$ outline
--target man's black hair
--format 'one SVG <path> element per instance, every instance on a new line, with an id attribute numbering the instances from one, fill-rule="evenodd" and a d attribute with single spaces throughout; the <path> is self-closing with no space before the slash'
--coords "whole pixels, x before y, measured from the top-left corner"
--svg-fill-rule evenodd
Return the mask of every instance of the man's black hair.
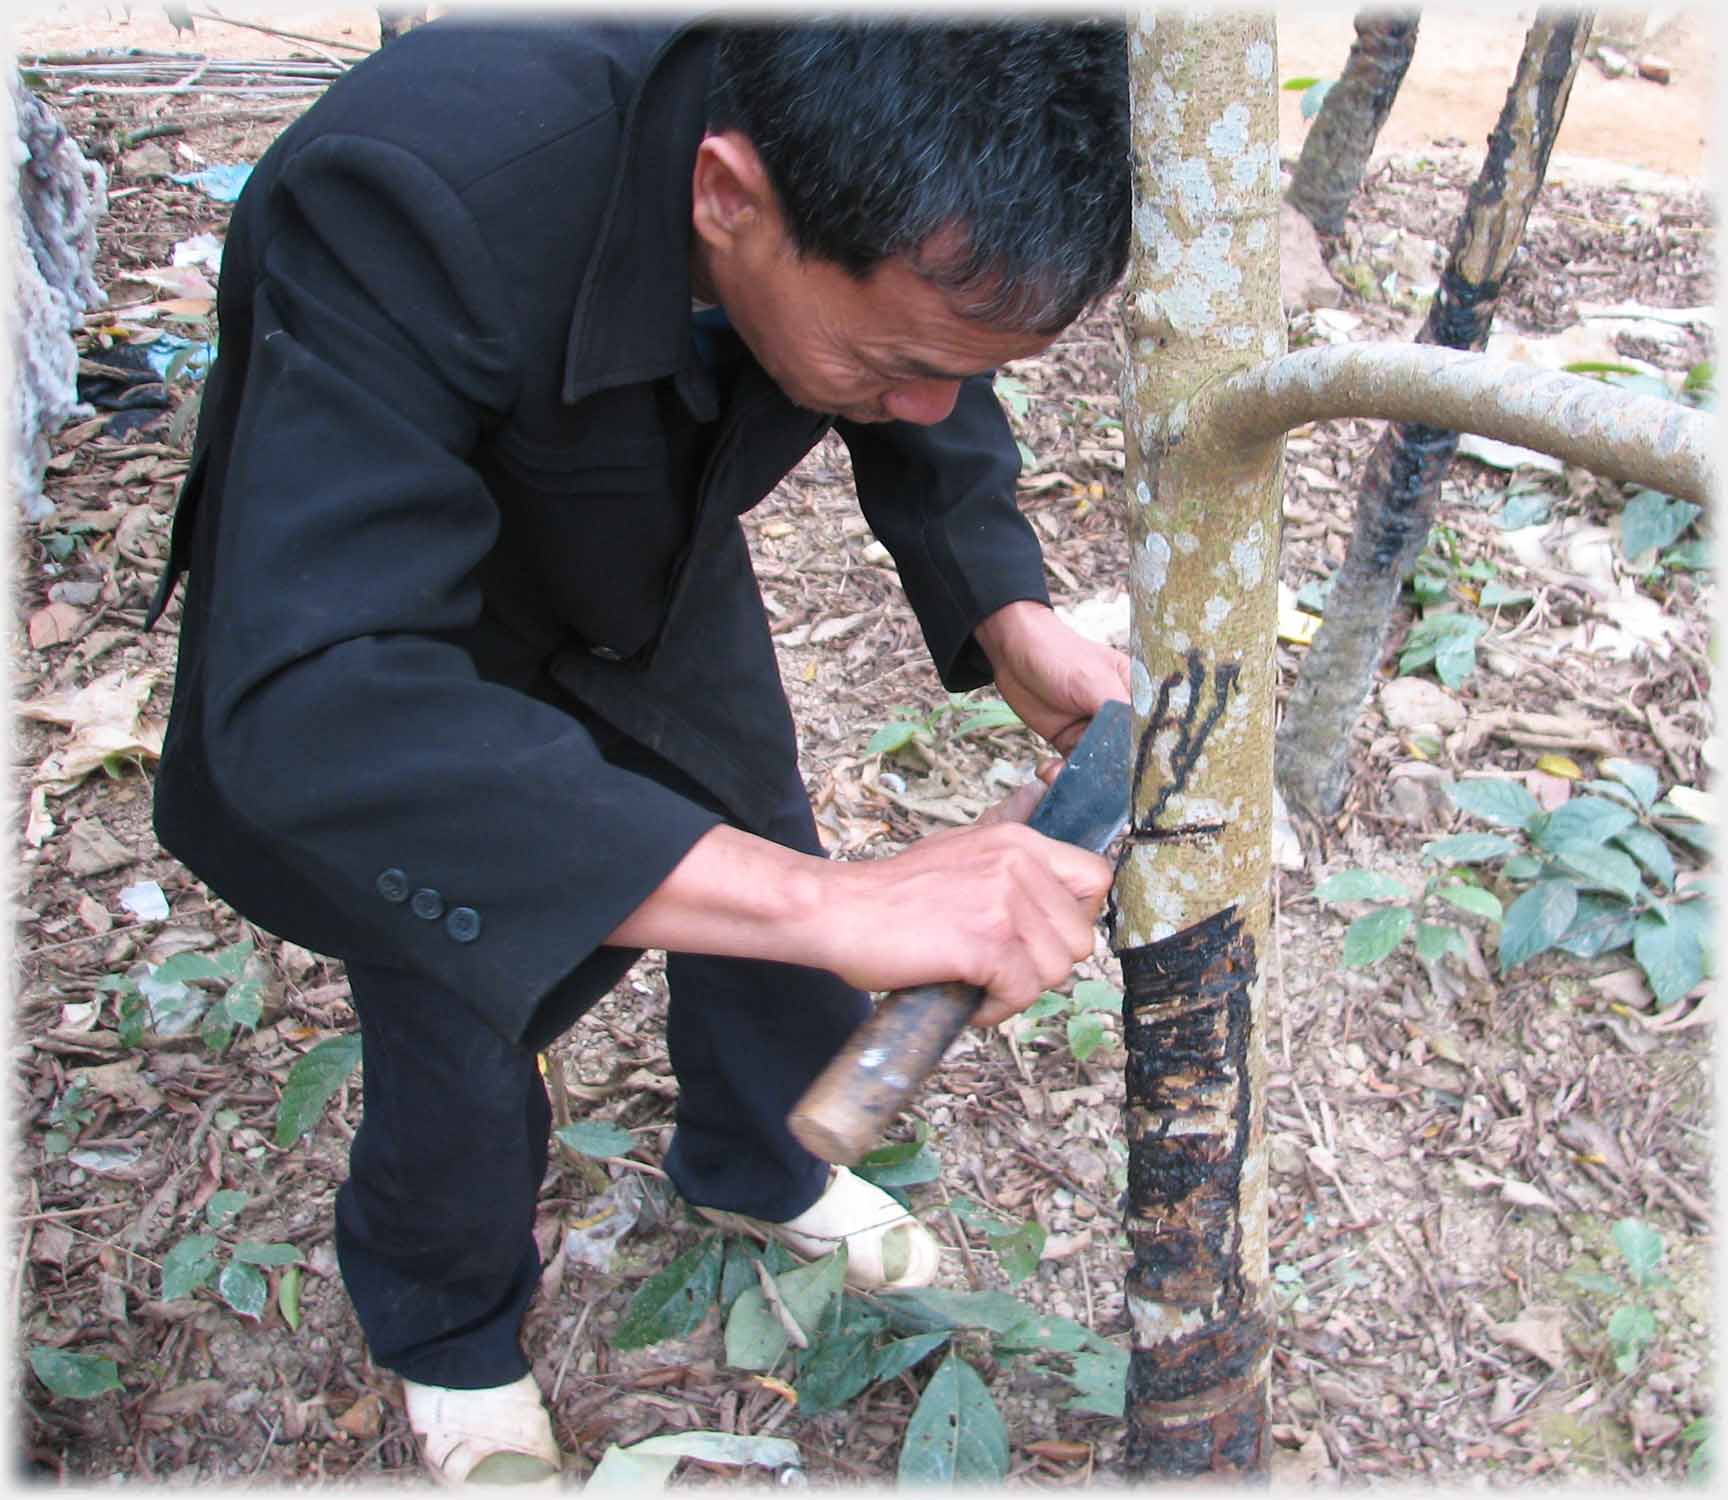
<path id="1" fill-rule="evenodd" d="M 709 112 L 710 129 L 743 132 L 762 158 L 797 251 L 863 277 L 888 257 L 901 256 L 952 297 L 960 315 L 1007 330 L 1049 335 L 1068 325 L 1117 282 L 1127 263 L 1131 207 L 1125 28 L 1119 21 L 1024 21 L 985 24 L 938 21 L 827 19 L 793 24 L 735 23 L 722 29 Z"/>

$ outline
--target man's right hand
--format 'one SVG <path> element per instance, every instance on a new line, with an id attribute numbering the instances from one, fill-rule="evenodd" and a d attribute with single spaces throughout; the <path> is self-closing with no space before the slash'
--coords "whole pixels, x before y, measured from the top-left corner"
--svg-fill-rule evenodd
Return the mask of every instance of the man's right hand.
<path id="1" fill-rule="evenodd" d="M 1093 951 L 1095 923 L 1112 881 L 1113 869 L 1104 858 L 1035 833 L 1016 822 L 1002 821 L 936 833 L 893 857 L 832 865 L 827 928 L 833 955 L 821 964 L 862 989 L 891 990 L 928 982 L 961 980 L 987 991 L 973 1024 L 994 1025 L 1031 1005 L 1043 991 L 1063 981 Z"/>

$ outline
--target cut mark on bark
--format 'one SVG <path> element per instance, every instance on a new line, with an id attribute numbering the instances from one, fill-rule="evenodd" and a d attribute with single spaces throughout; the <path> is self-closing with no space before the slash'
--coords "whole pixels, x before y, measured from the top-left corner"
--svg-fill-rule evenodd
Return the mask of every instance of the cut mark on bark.
<path id="1" fill-rule="evenodd" d="M 1131 807 L 1140 805 L 1156 736 L 1173 727 L 1178 737 L 1169 757 L 1170 778 L 1144 816 L 1134 819 L 1132 838 L 1158 838 L 1157 822 L 1171 798 L 1183 792 L 1207 741 L 1228 706 L 1230 695 L 1238 685 L 1240 666 L 1234 662 L 1215 665 L 1212 674 L 1212 703 L 1202 720 L 1200 713 L 1206 685 L 1206 665 L 1197 649 L 1186 652 L 1186 672 L 1170 672 L 1162 680 L 1138 746 L 1131 790 Z M 1172 708 L 1179 705 L 1180 718 L 1173 716 Z"/>

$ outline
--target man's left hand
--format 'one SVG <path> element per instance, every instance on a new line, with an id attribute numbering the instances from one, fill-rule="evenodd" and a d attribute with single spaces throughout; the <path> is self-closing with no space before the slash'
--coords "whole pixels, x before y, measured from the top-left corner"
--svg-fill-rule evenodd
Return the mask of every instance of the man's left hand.
<path id="1" fill-rule="evenodd" d="M 1062 622 L 1048 606 L 1031 601 L 1016 601 L 988 616 L 974 632 L 994 668 L 996 686 L 1004 699 L 1029 727 L 1065 754 L 1077 743 L 1094 713 L 1104 701 L 1129 699 L 1129 659 L 1124 653 L 1084 637 Z"/>

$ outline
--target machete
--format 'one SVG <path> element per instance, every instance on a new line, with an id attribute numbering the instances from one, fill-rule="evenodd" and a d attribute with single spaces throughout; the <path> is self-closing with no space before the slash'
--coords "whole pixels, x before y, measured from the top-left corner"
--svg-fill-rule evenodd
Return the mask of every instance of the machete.
<path id="1" fill-rule="evenodd" d="M 803 1096 L 787 1120 L 792 1134 L 805 1148 L 828 1162 L 851 1165 L 863 1155 L 937 1065 L 946 1049 L 978 1008 L 986 992 L 975 986 L 951 980 L 888 993 Z M 1101 855 L 1128 823 L 1132 719 L 1127 703 L 1111 701 L 1100 707 L 1064 766 L 1036 806 L 1027 824 L 1034 831 Z"/>

